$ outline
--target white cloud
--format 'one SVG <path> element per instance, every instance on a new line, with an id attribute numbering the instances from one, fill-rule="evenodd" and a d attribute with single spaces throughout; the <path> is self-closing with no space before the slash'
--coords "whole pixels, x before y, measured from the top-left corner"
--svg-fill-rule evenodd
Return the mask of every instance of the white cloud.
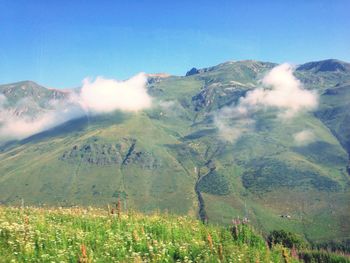
<path id="1" fill-rule="evenodd" d="M 304 130 L 294 134 L 293 136 L 295 143 L 299 146 L 303 146 L 308 144 L 314 142 L 316 138 L 313 132 L 309 130 Z"/>
<path id="2" fill-rule="evenodd" d="M 178 106 L 176 105 L 178 104 L 177 101 L 171 100 L 169 101 L 159 101 L 158 104 L 159 107 L 166 110 L 172 109 Z"/>
<path id="3" fill-rule="evenodd" d="M 280 117 L 284 117 L 289 118 L 294 116 L 301 111 L 314 110 L 318 104 L 318 97 L 316 92 L 304 89 L 302 83 L 293 76 L 293 67 L 289 64 L 284 63 L 274 68 L 262 79 L 263 86 L 247 93 L 246 97 L 241 99 L 240 104 L 244 107 L 274 107 L 280 111 Z"/>
<path id="4" fill-rule="evenodd" d="M 161 111 L 160 114 L 160 115 L 168 117 L 186 116 L 186 112 L 179 102 L 175 100 L 171 100 L 167 101 L 159 101 L 158 100 L 157 105 Z"/>
<path id="5" fill-rule="evenodd" d="M 301 112 L 315 110 L 318 104 L 318 94 L 314 91 L 310 91 L 305 89 L 300 81 L 293 76 L 293 67 L 286 63 L 275 67 L 262 79 L 260 87 L 248 92 L 245 97 L 241 97 L 237 105 L 223 108 L 215 114 L 214 120 L 219 130 L 221 137 L 233 143 L 243 132 L 247 132 L 253 128 L 254 120 L 251 116 L 257 111 L 268 108 L 275 109 L 279 118 L 286 119 L 292 118 Z"/>
<path id="6" fill-rule="evenodd" d="M 83 85 L 78 100 L 81 106 L 87 110 L 96 113 L 105 113 L 117 110 L 128 111 L 138 111 L 150 107 L 152 103 L 151 97 L 148 95 L 146 87 L 147 77 L 144 73 L 141 73 L 125 81 L 119 81 L 112 79 L 107 79 L 99 77 L 94 81 L 92 82 L 87 79 L 84 80 Z"/>
<path id="7" fill-rule="evenodd" d="M 3 121 L 7 118 L 5 112 L 5 107 L 4 107 L 7 102 L 7 98 L 4 96 L 6 95 L 0 94 L 0 129 L 2 125 L 1 125 Z"/>
<path id="8" fill-rule="evenodd" d="M 27 115 L 21 116 L 17 116 L 10 110 L 1 109 L 0 120 L 1 124 L 0 129 L 0 138 L 2 137 L 8 139 L 22 139 L 38 133 L 52 128 L 68 121 L 79 117 L 84 115 L 83 110 L 75 105 L 66 104 L 51 110 L 46 111 L 36 116 L 32 117 Z"/>
<path id="9" fill-rule="evenodd" d="M 6 95 L 0 94 L 0 109 L 4 106 L 7 100 L 8 99 L 4 96 Z"/>
<path id="10" fill-rule="evenodd" d="M 28 108 L 34 106 L 40 108 L 31 100 L 24 99 L 19 101 L 15 108 L 5 107 L 6 101 L 6 97 L 0 93 L 0 138 L 11 139 L 22 139 L 40 132 L 53 128 L 70 120 L 89 114 L 100 114 L 112 112 L 118 110 L 122 111 L 135 112 L 151 107 L 152 99 L 148 94 L 146 88 L 147 78 L 145 74 L 141 73 L 125 81 L 120 81 L 98 77 L 95 81 L 84 80 L 82 88 L 78 93 L 70 92 L 70 96 L 64 100 L 53 100 L 49 102 L 50 109 L 45 109 L 33 116 L 26 112 Z"/>
<path id="11" fill-rule="evenodd" d="M 238 107 L 226 107 L 221 109 L 218 113 L 214 115 L 214 123 L 218 128 L 221 139 L 232 142 L 236 141 L 241 135 L 251 130 L 254 124 L 254 120 L 248 116 L 248 112 L 244 108 Z"/>

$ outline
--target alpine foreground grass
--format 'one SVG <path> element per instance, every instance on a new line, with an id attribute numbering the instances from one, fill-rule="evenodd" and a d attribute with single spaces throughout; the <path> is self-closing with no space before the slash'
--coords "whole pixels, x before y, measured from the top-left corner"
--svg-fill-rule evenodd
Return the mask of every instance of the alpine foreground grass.
<path id="1" fill-rule="evenodd" d="M 0 262 L 177 262 L 298 262 L 297 258 L 293 258 L 290 250 L 280 245 L 275 245 L 270 249 L 264 239 L 253 230 L 249 225 L 240 223 L 230 227 L 225 227 L 203 224 L 199 221 L 186 217 L 180 217 L 167 214 L 158 214 L 146 215 L 132 212 L 122 213 L 115 209 L 113 215 L 106 210 L 91 208 L 65 208 L 61 209 L 0 207 Z"/>

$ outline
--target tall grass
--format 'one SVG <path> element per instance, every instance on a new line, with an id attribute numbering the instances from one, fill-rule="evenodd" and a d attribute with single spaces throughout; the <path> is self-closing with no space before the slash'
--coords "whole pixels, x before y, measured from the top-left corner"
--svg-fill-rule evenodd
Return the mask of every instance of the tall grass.
<path id="1" fill-rule="evenodd" d="M 299 257 L 306 263 L 319 263 L 317 262 L 326 263 L 349 263 L 350 261 L 349 257 L 348 257 L 344 254 L 342 255 L 323 250 L 306 250 L 299 253 Z"/>
<path id="2" fill-rule="evenodd" d="M 298 260 L 292 257 L 289 250 L 280 245 L 269 248 L 262 237 L 256 234 L 248 224 L 238 224 L 227 228 L 211 225 L 204 225 L 200 221 L 187 217 L 182 217 L 165 214 L 146 215 L 133 212 L 112 214 L 106 210 L 91 208 L 87 209 L 79 208 L 71 208 L 57 209 L 0 207 L 0 262 L 177 262 L 297 262 Z"/>

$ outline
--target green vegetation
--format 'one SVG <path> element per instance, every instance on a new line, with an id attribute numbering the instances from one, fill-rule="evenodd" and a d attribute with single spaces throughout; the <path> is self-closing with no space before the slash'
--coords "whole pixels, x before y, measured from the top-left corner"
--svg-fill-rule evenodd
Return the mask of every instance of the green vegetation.
<path id="1" fill-rule="evenodd" d="M 229 192 L 228 183 L 226 178 L 220 174 L 219 174 L 214 171 L 203 177 L 200 181 L 198 185 L 200 191 L 203 192 L 216 195 L 227 195 Z"/>
<path id="2" fill-rule="evenodd" d="M 350 262 L 350 260 L 347 256 L 341 255 L 335 253 L 331 253 L 326 251 L 304 251 L 299 254 L 300 259 L 301 259 L 306 263 L 316 263 L 320 262 L 331 263 L 346 263 Z"/>
<path id="3" fill-rule="evenodd" d="M 148 92 L 154 97 L 154 107 L 144 112 L 129 114 L 118 112 L 73 120 L 56 128 L 19 141 L 0 142 L 0 203 L 8 205 L 20 205 L 22 198 L 26 205 L 68 206 L 72 205 L 102 207 L 118 198 L 122 199 L 125 208 L 146 213 L 157 211 L 198 218 L 199 209 L 211 223 L 226 225 L 231 223 L 232 218 L 247 216 L 255 227 L 266 233 L 276 229 L 284 229 L 316 243 L 326 243 L 332 240 L 343 240 L 350 237 L 349 203 L 350 197 L 350 179 L 348 171 L 350 147 L 350 72 L 347 63 L 333 60 L 313 63 L 296 69 L 295 74 L 307 89 L 315 89 L 319 95 L 319 106 L 315 112 L 305 112 L 290 121 L 282 122 L 276 118 L 276 112 L 265 110 L 254 113 L 255 125 L 249 133 L 244 133 L 234 142 L 223 140 L 213 118 L 217 110 L 235 103 L 249 91 L 258 87 L 260 78 L 277 64 L 254 61 L 226 62 L 210 68 L 198 70 L 197 74 L 184 77 L 172 76 L 165 78 L 149 79 Z M 0 85 L 0 93 L 6 95 L 12 112 L 32 114 L 48 110 L 51 98 L 64 98 L 65 94 L 54 90 L 48 90 L 32 82 L 23 82 L 10 85 Z M 304 145 L 296 144 L 293 135 L 304 130 L 312 131 L 315 140 Z M 30 104 L 23 107 L 23 101 Z"/>
<path id="4" fill-rule="evenodd" d="M 268 236 L 268 242 L 271 247 L 274 244 L 281 244 L 286 247 L 291 248 L 296 247 L 294 248 L 301 249 L 306 247 L 306 243 L 299 237 L 296 234 L 282 230 L 273 230 Z"/>
<path id="5" fill-rule="evenodd" d="M 87 208 L 64 208 L 57 209 L 0 207 L 0 262 L 145 262 L 241 262 L 298 262 L 297 258 L 292 257 L 290 250 L 280 245 L 275 245 L 270 249 L 261 236 L 257 235 L 251 227 L 245 224 L 237 224 L 232 227 L 223 227 L 211 225 L 205 225 L 188 217 L 154 214 L 148 216 L 132 212 L 122 214 L 118 205 L 111 214 L 106 210 Z"/>

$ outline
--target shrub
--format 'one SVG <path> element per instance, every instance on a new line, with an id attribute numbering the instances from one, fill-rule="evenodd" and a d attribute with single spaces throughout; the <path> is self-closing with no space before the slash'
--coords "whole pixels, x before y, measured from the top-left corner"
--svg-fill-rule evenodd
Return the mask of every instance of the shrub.
<path id="1" fill-rule="evenodd" d="M 350 259 L 345 256 L 340 255 L 338 254 L 332 253 L 325 251 L 319 251 L 314 250 L 310 251 L 304 251 L 300 253 L 299 254 L 299 258 L 303 260 L 306 263 L 320 262 L 335 263 L 346 263 L 350 262 Z"/>
<path id="2" fill-rule="evenodd" d="M 234 219 L 233 221 L 233 225 L 231 228 L 231 233 L 234 240 L 240 244 L 247 244 L 248 246 L 255 247 L 265 247 L 265 242 L 263 238 L 259 235 L 255 233 L 255 231 L 252 226 L 251 226 L 244 220 L 242 221 L 238 219 Z"/>
<path id="3" fill-rule="evenodd" d="M 268 236 L 268 243 L 271 248 L 273 244 L 281 244 L 286 247 L 291 248 L 295 247 L 296 249 L 306 248 L 307 246 L 306 242 L 304 241 L 298 236 L 295 233 L 287 232 L 284 230 L 273 230 Z"/>

